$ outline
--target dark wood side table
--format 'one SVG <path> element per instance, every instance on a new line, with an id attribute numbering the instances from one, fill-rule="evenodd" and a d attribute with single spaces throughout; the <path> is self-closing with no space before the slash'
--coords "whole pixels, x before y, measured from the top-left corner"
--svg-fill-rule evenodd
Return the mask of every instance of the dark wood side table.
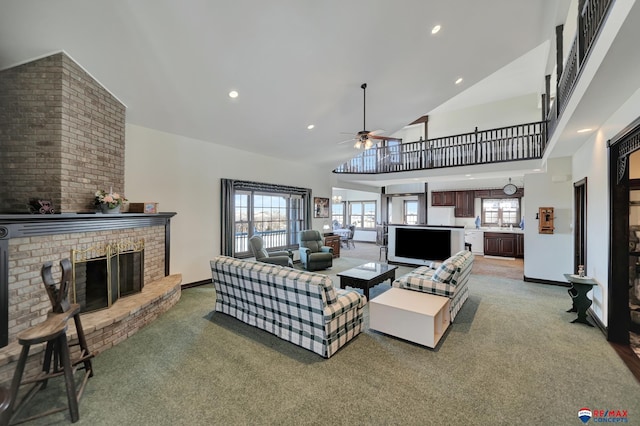
<path id="1" fill-rule="evenodd" d="M 574 274 L 564 274 L 565 278 L 573 285 L 568 291 L 569 295 L 572 297 L 573 305 L 571 309 L 566 312 L 577 312 L 577 318 L 571 322 L 574 323 L 581 323 L 593 327 L 593 326 L 587 319 L 586 311 L 592 304 L 592 300 L 588 298 L 587 293 L 592 290 L 593 287 L 599 285 L 596 281 L 588 277 L 580 277 Z"/>
<path id="2" fill-rule="evenodd" d="M 339 235 L 331 234 L 325 234 L 324 239 L 324 245 L 333 248 L 333 257 L 336 258 L 340 257 L 340 237 Z"/>

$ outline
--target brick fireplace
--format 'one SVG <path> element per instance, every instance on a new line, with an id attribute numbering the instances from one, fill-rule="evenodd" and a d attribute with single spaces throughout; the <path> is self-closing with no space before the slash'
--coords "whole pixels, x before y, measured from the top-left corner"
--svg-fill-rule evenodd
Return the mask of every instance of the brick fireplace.
<path id="1" fill-rule="evenodd" d="M 51 307 L 40 275 L 42 264 L 52 261 L 54 278 L 60 280 L 59 260 L 71 257 L 71 250 L 80 246 L 97 245 L 119 240 L 144 240 L 143 272 L 144 290 L 120 300 L 103 312 L 116 311 L 113 315 L 89 313 L 83 323 L 92 351 L 97 353 L 123 340 L 177 302 L 180 296 L 180 275 L 169 275 L 170 222 L 175 213 L 105 215 L 96 213 L 93 204 L 95 190 L 112 188 L 116 192 L 124 194 L 125 106 L 82 67 L 65 53 L 61 52 L 0 71 L 0 107 L 2 159 L 0 163 L 0 384 L 7 381 L 20 349 L 16 337 L 18 333 L 44 320 Z M 57 214 L 30 214 L 29 205 L 31 199 L 50 200 Z M 27 364 L 27 373 L 38 370 L 37 351 Z"/>
<path id="2" fill-rule="evenodd" d="M 145 239 L 144 281 L 150 283 L 158 280 L 169 274 L 170 232 L 170 220 L 176 213 L 162 213 L 154 215 L 134 214 L 109 215 L 91 214 L 30 215 L 0 215 L 0 324 L 7 324 L 6 328 L 0 328 L 0 348 L 14 340 L 17 333 L 42 321 L 51 308 L 40 274 L 41 266 L 50 260 L 54 265 L 54 276 L 60 277 L 58 262 L 63 258 L 70 258 L 72 249 L 82 245 L 105 243 L 115 238 L 134 240 Z"/>

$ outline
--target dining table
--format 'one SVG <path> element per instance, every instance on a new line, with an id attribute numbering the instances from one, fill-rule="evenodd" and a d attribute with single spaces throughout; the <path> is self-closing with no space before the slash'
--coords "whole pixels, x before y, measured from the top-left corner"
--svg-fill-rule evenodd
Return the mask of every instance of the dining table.
<path id="1" fill-rule="evenodd" d="M 332 231 L 335 235 L 339 235 L 342 238 L 348 238 L 350 234 L 350 230 L 347 228 L 337 228 L 339 229 L 335 229 Z"/>

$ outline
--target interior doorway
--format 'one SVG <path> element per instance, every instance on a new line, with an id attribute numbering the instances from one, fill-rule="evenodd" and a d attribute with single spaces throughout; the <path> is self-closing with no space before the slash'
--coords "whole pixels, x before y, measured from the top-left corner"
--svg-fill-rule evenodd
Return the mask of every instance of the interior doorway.
<path id="1" fill-rule="evenodd" d="M 587 201 L 587 177 L 575 183 L 574 184 L 574 209 L 575 213 L 574 222 L 574 266 L 573 270 L 576 274 L 579 265 L 583 265 L 585 271 L 587 270 L 586 259 L 586 241 Z"/>
<path id="2" fill-rule="evenodd" d="M 630 316 L 629 331 L 629 339 L 631 348 L 638 357 L 640 357 L 640 150 L 633 153 L 629 156 L 629 246 L 630 253 L 629 262 L 629 312 Z"/>
<path id="3" fill-rule="evenodd" d="M 607 336 L 609 341 L 626 345 L 630 344 L 630 334 L 640 326 L 634 319 L 639 319 L 640 307 L 635 305 L 635 292 L 640 280 L 640 234 L 636 234 L 636 230 L 640 230 L 640 212 L 635 212 L 635 206 L 632 202 L 636 188 L 636 182 L 640 183 L 640 118 L 609 141 L 609 192 L 610 228 L 609 253 L 608 319 Z M 638 180 L 634 179 L 637 172 Z"/>

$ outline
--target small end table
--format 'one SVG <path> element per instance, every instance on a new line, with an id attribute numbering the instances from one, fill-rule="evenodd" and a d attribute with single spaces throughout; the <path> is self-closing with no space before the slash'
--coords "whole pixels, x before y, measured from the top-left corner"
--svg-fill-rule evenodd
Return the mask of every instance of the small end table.
<path id="1" fill-rule="evenodd" d="M 596 281 L 588 277 L 583 277 L 573 274 L 564 274 L 565 278 L 573 285 L 568 291 L 569 295 L 572 297 L 573 305 L 571 309 L 566 312 L 577 312 L 577 318 L 570 322 L 575 323 L 581 323 L 593 327 L 593 326 L 587 319 L 586 311 L 592 304 L 592 300 L 587 297 L 587 293 L 592 290 L 593 286 L 599 285 Z"/>

